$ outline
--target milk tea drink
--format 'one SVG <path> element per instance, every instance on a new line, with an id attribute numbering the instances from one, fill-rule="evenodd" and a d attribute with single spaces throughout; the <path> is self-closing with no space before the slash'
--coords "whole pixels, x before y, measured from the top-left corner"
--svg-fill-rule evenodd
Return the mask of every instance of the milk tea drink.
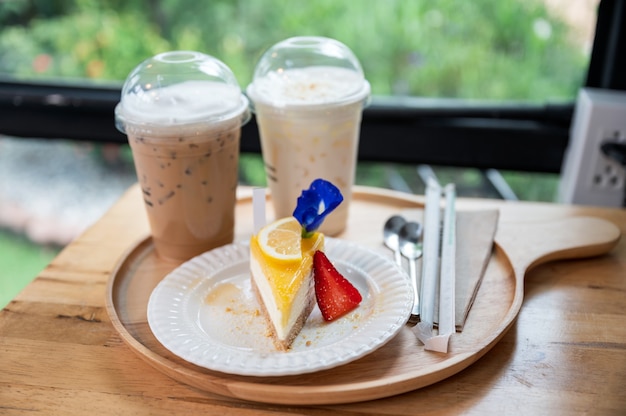
<path id="1" fill-rule="evenodd" d="M 130 126 L 126 130 L 133 155 L 135 167 L 147 213 L 156 250 L 163 257 L 178 260 L 185 260 L 213 248 L 232 242 L 234 235 L 234 216 L 235 194 L 237 185 L 240 130 L 240 124 L 231 122 L 208 129 L 206 125 L 189 126 L 175 130 L 166 129 L 150 134 Z"/>
<path id="2" fill-rule="evenodd" d="M 208 56 L 191 52 L 174 52 L 163 56 L 158 55 L 147 65 L 142 65 L 144 82 L 139 84 L 129 76 L 133 86 L 123 90 L 122 101 L 115 110 L 118 126 L 128 137 L 156 251 L 161 258 L 177 261 L 183 261 L 216 247 L 232 242 L 234 235 L 234 211 L 238 173 L 239 145 L 241 125 L 247 120 L 247 101 L 223 64 Z M 153 68 L 160 64 L 159 76 L 145 76 L 146 66 Z M 224 72 L 228 82 L 221 82 L 224 75 L 208 77 L 207 70 Z M 169 65 L 179 66 L 182 61 L 187 63 L 185 71 L 174 69 Z M 161 82 L 160 86 L 154 86 L 159 78 Z M 198 71 L 189 71 L 190 65 Z"/>
<path id="3" fill-rule="evenodd" d="M 345 228 L 352 194 L 351 188 L 354 183 L 362 110 L 369 97 L 369 84 L 365 81 L 359 63 L 347 47 L 332 39 L 313 37 L 290 38 L 270 49 L 259 62 L 253 82 L 246 91 L 253 103 L 261 138 L 262 152 L 276 217 L 292 216 L 298 196 L 315 178 L 322 178 L 332 182 L 340 189 L 344 197 L 344 202 L 326 218 L 320 230 L 329 235 L 336 235 Z M 327 59 L 326 53 L 330 53 L 335 58 Z"/>

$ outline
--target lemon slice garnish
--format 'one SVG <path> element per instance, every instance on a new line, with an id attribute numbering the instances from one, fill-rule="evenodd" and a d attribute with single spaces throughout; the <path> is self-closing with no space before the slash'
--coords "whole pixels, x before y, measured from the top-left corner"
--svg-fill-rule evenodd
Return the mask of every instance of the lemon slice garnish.
<path id="1" fill-rule="evenodd" d="M 299 261 L 302 259 L 301 238 L 302 226 L 295 217 L 286 217 L 271 223 L 263 227 L 259 232 L 257 237 L 259 245 L 265 255 L 275 260 L 282 261 Z"/>

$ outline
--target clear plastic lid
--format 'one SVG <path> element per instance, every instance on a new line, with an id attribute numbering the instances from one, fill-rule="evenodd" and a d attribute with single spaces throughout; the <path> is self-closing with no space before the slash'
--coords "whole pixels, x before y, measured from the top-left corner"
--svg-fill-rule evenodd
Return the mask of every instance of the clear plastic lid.
<path id="1" fill-rule="evenodd" d="M 338 105 L 360 101 L 367 105 L 370 95 L 370 85 L 365 79 L 359 60 L 347 46 L 336 40 L 323 37 L 293 37 L 277 43 L 264 53 L 256 66 L 252 82 L 246 90 L 249 97 L 254 104 L 265 103 L 276 107 L 295 106 Z"/>
<path id="2" fill-rule="evenodd" d="M 192 51 L 172 51 L 157 55 L 142 62 L 128 76 L 122 89 L 121 100 L 115 109 L 116 127 L 124 133 L 127 127 L 151 129 L 155 127 L 170 127 L 201 123 L 216 123 L 240 118 L 242 124 L 246 123 L 250 117 L 248 100 L 242 93 L 239 85 L 232 71 L 220 60 L 208 55 Z"/>

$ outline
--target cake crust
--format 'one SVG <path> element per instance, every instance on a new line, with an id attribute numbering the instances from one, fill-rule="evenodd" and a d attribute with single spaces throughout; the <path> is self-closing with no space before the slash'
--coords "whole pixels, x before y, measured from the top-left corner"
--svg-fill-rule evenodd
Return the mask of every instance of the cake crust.
<path id="1" fill-rule="evenodd" d="M 288 351 L 290 348 L 293 342 L 302 329 L 305 323 L 315 306 L 315 297 L 313 280 L 311 277 L 307 291 L 306 302 L 305 306 L 292 327 L 287 336 L 284 340 L 279 339 L 268 312 L 262 299 L 260 292 L 254 279 L 251 279 L 252 287 L 253 291 L 261 312 L 269 330 L 269 335 L 271 338 L 275 347 L 281 351 Z"/>

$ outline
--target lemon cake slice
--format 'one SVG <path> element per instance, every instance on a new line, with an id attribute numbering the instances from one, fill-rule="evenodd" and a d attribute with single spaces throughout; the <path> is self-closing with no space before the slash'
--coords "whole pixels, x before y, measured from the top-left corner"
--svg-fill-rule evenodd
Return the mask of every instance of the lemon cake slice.
<path id="1" fill-rule="evenodd" d="M 267 321 L 271 336 L 277 349 L 286 351 L 300 332 L 315 305 L 315 293 L 312 273 L 314 252 L 324 249 L 324 235 L 316 231 L 306 238 L 302 238 L 302 226 L 295 217 L 286 217 L 269 224 L 259 230 L 258 234 L 251 237 L 250 244 L 250 268 L 252 276 L 252 285 L 263 314 Z"/>

